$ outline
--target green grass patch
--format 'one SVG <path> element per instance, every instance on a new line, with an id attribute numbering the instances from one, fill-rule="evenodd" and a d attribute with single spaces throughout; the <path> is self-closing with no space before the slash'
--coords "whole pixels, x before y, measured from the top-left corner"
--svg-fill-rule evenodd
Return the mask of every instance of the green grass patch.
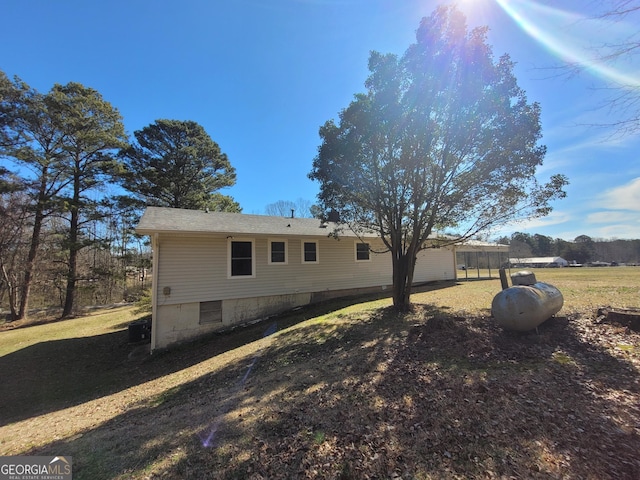
<path id="1" fill-rule="evenodd" d="M 73 338 L 85 338 L 109 333 L 126 329 L 128 324 L 141 316 L 133 313 L 131 307 L 121 307 L 113 309 L 97 311 L 92 314 L 86 316 L 70 319 L 55 321 L 33 325 L 17 323 L 13 325 L 5 325 L 5 329 L 0 332 L 0 357 L 40 343 Z"/>

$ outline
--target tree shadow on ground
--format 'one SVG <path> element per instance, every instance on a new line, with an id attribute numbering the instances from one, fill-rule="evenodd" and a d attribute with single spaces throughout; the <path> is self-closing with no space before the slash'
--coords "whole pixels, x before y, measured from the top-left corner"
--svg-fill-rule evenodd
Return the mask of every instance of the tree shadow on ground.
<path id="1" fill-rule="evenodd" d="M 611 335 L 616 328 L 597 326 L 587 319 L 552 318 L 539 328 L 539 333 L 521 333 L 504 331 L 485 319 L 457 320 L 437 317 L 409 330 L 408 347 L 400 351 L 394 362 L 390 378 L 411 377 L 419 389 L 411 410 L 415 414 L 409 421 L 419 420 L 420 434 L 411 435 L 424 455 L 430 454 L 432 458 L 428 466 L 459 475 L 511 477 L 572 478 L 640 478 L 640 463 L 636 453 L 640 445 L 638 433 L 638 371 L 632 364 L 614 356 L 595 342 L 588 341 L 589 334 Z M 392 392 L 395 386 L 389 382 L 381 391 Z M 437 413 L 427 407 L 430 403 L 438 405 Z M 424 362 L 432 367 L 419 367 Z M 425 380 L 431 370 L 434 374 Z"/>
<path id="2" fill-rule="evenodd" d="M 628 362 L 615 357 L 594 343 L 585 341 L 583 326 L 562 317 L 546 322 L 535 335 L 504 332 L 486 318 L 459 318 L 430 306 L 419 306 L 411 315 L 399 316 L 386 307 L 355 317 L 340 313 L 313 324 L 293 328 L 276 336 L 266 349 L 171 391 L 77 437 L 53 443 L 30 454 L 68 454 L 74 457 L 77 478 L 113 478 L 117 475 L 150 478 L 378 478 L 426 476 L 441 478 L 640 478 L 638 423 L 638 371 Z M 606 336 L 608 325 L 585 325 L 600 330 Z M 151 473 L 145 467 L 154 463 Z"/>
<path id="3" fill-rule="evenodd" d="M 0 370 L 2 377 L 0 384 L 0 426 L 76 405 L 111 394 L 183 369 L 225 352 L 263 338 L 266 323 L 277 321 L 281 330 L 311 318 L 326 314 L 353 304 L 387 298 L 390 292 L 382 292 L 378 294 L 363 295 L 331 300 L 308 306 L 274 317 L 253 325 L 239 327 L 229 331 L 211 334 L 194 341 L 149 356 L 143 345 L 128 344 L 128 332 L 124 330 L 96 336 L 40 342 L 7 355 L 0 357 Z M 435 282 L 415 287 L 418 292 L 451 287 L 454 282 Z M 124 329 L 131 322 L 126 322 L 119 326 Z"/>

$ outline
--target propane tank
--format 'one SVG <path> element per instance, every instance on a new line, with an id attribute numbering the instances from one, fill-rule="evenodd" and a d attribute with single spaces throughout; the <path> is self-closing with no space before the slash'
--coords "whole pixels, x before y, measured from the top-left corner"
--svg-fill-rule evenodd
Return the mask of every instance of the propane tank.
<path id="1" fill-rule="evenodd" d="M 563 303 L 563 297 L 560 291 L 554 286 L 541 282 L 537 282 L 532 285 L 516 285 L 501 291 L 494 298 L 492 304 L 492 314 L 498 324 L 507 329 L 519 331 L 527 331 L 535 328 L 562 309 Z"/>
<path id="2" fill-rule="evenodd" d="M 536 283 L 537 281 L 534 273 L 530 271 L 521 271 L 511 274 L 512 286 L 521 285 L 525 285 L 530 286 Z"/>

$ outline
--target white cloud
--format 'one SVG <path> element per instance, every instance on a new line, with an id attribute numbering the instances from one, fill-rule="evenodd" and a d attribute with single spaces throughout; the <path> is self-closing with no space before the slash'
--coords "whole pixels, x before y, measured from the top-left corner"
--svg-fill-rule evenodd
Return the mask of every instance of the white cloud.
<path id="1" fill-rule="evenodd" d="M 623 210 L 640 212 L 640 177 L 637 177 L 626 184 L 610 189 L 606 191 L 597 197 L 597 202 L 599 207 L 615 210 Z"/>
<path id="2" fill-rule="evenodd" d="M 594 231 L 593 237 L 598 238 L 611 239 L 615 238 L 624 239 L 636 239 L 640 238 L 640 221 L 638 221 L 634 224 L 615 224 L 596 229 Z"/>
<path id="3" fill-rule="evenodd" d="M 633 149 L 639 141 L 640 134 L 623 136 L 617 135 L 615 129 L 611 127 L 596 127 L 588 125 L 598 125 L 598 121 L 602 122 L 600 114 L 597 120 L 576 117 L 572 118 L 573 126 L 556 126 L 550 134 L 544 135 L 551 137 L 549 149 L 545 159 L 553 158 L 556 162 L 564 159 L 575 160 L 583 160 L 586 153 L 588 157 L 595 157 L 599 155 Z M 545 143 L 544 137 L 542 143 Z"/>
<path id="4" fill-rule="evenodd" d="M 602 211 L 589 214 L 586 219 L 586 223 L 590 225 L 589 230 L 591 236 L 597 238 L 603 238 L 607 239 L 614 238 L 618 238 L 635 239 L 640 238 L 640 208 L 636 211 L 622 210 Z"/>
<path id="5" fill-rule="evenodd" d="M 553 152 L 556 155 L 576 154 L 586 152 L 592 152 L 593 149 L 605 151 L 617 150 L 627 148 L 638 140 L 632 135 L 625 137 L 616 136 L 611 130 L 596 129 L 588 126 L 577 130 L 577 134 L 574 143 L 570 143 Z"/>
<path id="6" fill-rule="evenodd" d="M 519 227 L 523 229 L 529 230 L 537 228 L 542 228 L 565 223 L 571 220 L 572 216 L 567 212 L 554 210 L 548 215 L 544 217 L 526 220 L 518 224 Z"/>
<path id="7" fill-rule="evenodd" d="M 567 240 L 572 240 L 580 235 L 587 235 L 593 238 L 602 239 L 611 239 L 615 238 L 626 239 L 636 239 L 640 238 L 640 214 L 633 212 L 609 211 L 589 213 L 583 221 L 575 220 L 566 224 L 566 228 L 562 231 L 557 231 L 551 236 L 561 238 Z"/>
<path id="8" fill-rule="evenodd" d="M 572 220 L 572 215 L 568 212 L 554 210 L 550 214 L 545 217 L 519 221 L 510 223 L 490 233 L 492 237 L 497 237 L 505 235 L 508 236 L 517 231 L 528 232 L 534 232 L 535 234 L 536 229 L 542 229 L 550 226 L 563 224 Z"/>
<path id="9" fill-rule="evenodd" d="M 603 211 L 599 212 L 595 212 L 587 215 L 586 222 L 590 224 L 606 224 L 630 222 L 631 223 L 636 222 L 640 222 L 640 216 L 637 214 L 632 212 L 614 211 Z"/>

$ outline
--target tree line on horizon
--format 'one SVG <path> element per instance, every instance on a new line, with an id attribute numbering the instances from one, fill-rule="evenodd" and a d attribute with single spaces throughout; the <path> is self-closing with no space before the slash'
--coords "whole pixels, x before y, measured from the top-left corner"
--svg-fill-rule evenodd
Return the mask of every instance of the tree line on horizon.
<path id="1" fill-rule="evenodd" d="M 541 257 L 561 257 L 571 263 L 584 264 L 591 262 L 602 262 L 622 264 L 640 265 L 640 239 L 609 239 L 593 238 L 587 235 L 581 235 L 570 241 L 539 234 L 531 234 L 520 232 L 514 232 L 510 237 L 504 236 L 497 239 L 497 243 L 510 246 L 510 257 L 522 258 Z"/>

